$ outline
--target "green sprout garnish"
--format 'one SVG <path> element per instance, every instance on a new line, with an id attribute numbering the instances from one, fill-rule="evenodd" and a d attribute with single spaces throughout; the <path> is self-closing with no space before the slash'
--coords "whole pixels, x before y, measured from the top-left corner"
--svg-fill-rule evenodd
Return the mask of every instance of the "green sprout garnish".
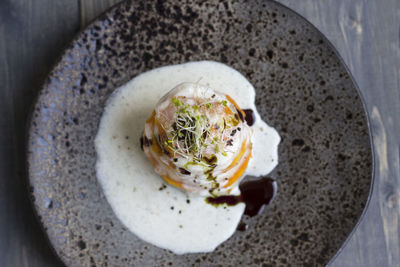
<path id="1" fill-rule="evenodd" d="M 174 97 L 173 96 L 172 101 L 175 107 L 177 107 L 183 105 L 182 100 L 181 102 L 178 98 Z"/>
<path id="2" fill-rule="evenodd" d="M 206 170 L 210 169 L 212 171 L 215 167 L 213 163 L 203 159 L 205 155 L 209 158 L 210 148 L 216 153 L 222 152 L 223 157 L 228 154 L 223 150 L 225 142 L 222 135 L 226 128 L 231 126 L 227 124 L 235 124 L 234 117 L 225 119 L 215 122 L 209 121 L 207 114 L 204 114 L 204 107 L 209 110 L 213 108 L 214 104 L 208 100 L 204 100 L 200 98 L 195 99 L 195 103 L 191 104 L 187 104 L 185 100 L 180 97 L 173 97 L 171 100 L 176 109 L 170 128 L 164 129 L 167 135 L 166 142 L 163 143 L 168 150 L 173 153 L 174 157 L 178 155 L 188 160 L 186 165 L 197 165 L 202 166 Z M 220 104 L 227 106 L 228 102 L 223 99 Z"/>
<path id="3" fill-rule="evenodd" d="M 219 150 L 219 146 L 217 144 L 215 147 L 215 150 L 218 154 Z"/>
<path id="4" fill-rule="evenodd" d="M 192 154 L 194 163 L 196 161 L 200 162 L 201 158 L 202 152 L 207 146 L 205 142 L 209 132 L 207 125 L 208 125 L 207 117 L 199 113 L 199 108 L 196 104 L 192 106 L 184 103 L 176 98 L 172 98 L 172 101 L 175 106 L 180 106 L 175 115 L 175 119 L 170 130 L 168 131 L 169 141 L 168 143 L 172 144 L 171 149 L 175 154 L 184 155 L 188 160 L 188 154 Z"/>

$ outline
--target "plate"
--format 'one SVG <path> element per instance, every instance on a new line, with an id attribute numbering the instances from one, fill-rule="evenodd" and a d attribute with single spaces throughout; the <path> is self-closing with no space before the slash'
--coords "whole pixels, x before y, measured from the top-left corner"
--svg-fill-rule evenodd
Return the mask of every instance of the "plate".
<path id="1" fill-rule="evenodd" d="M 51 73 L 40 92 L 32 114 L 27 158 L 33 202 L 39 218 L 55 251 L 66 265 L 77 266 L 151 266 L 176 265 L 181 266 L 200 265 L 254 265 L 275 266 L 279 265 L 306 266 L 324 265 L 335 255 L 356 225 L 367 202 L 372 181 L 372 160 L 368 121 L 358 90 L 343 62 L 324 36 L 303 18 L 283 6 L 273 2 L 257 1 L 246 3 L 241 1 L 214 3 L 172 1 L 167 3 L 161 1 L 149 3 L 124 1 L 102 15 L 72 41 Z M 246 76 L 257 90 L 256 105 L 264 120 L 277 129 L 283 139 L 279 148 L 280 163 L 271 175 L 278 180 L 278 197 L 259 217 L 242 219 L 250 226 L 246 232 L 238 231 L 212 253 L 177 255 L 143 242 L 127 230 L 115 216 L 104 196 L 95 174 L 96 156 L 93 143 L 106 100 L 115 89 L 142 72 L 161 66 L 199 60 L 214 60 L 228 64 Z"/>

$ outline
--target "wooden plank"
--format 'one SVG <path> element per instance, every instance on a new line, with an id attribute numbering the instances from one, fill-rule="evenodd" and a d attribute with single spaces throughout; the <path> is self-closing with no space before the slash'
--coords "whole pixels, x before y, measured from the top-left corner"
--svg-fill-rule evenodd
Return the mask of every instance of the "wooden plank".
<path id="1" fill-rule="evenodd" d="M 28 114 L 33 100 L 50 68 L 55 62 L 63 48 L 78 29 L 77 6 L 76 1 L 31 0 L 11 0 L 0 2 L 0 82 L 1 86 L 0 95 L 0 226 L 0 266 L 57 266 L 61 264 L 53 254 L 34 215 L 28 196 L 27 184 L 25 168 L 25 149 L 24 144 Z"/>
<path id="2" fill-rule="evenodd" d="M 368 110 L 371 116 L 376 156 L 376 178 L 370 206 L 364 219 L 342 252 L 331 265 L 334 266 L 400 266 L 400 234 L 399 230 L 400 208 L 400 181 L 399 158 L 400 122 L 398 118 L 400 111 L 400 43 L 399 39 L 400 11 L 400 0 L 388 0 L 383 3 L 375 1 L 337 1 L 309 0 L 305 1 L 285 0 L 280 1 L 305 17 L 324 33 L 337 49 L 344 59 L 359 86 L 366 101 Z"/>
<path id="3" fill-rule="evenodd" d="M 83 27 L 85 26 L 102 13 L 109 8 L 115 4 L 119 2 L 121 2 L 121 0 L 79 0 L 79 10 L 80 26 Z"/>
<path id="4" fill-rule="evenodd" d="M 320 29 L 336 47 L 349 67 L 361 89 L 371 115 L 375 139 L 374 144 L 378 156 L 377 163 L 375 188 L 368 212 L 356 232 L 332 266 L 397 266 L 400 261 L 399 240 L 399 201 L 400 195 L 399 146 L 400 124 L 397 118 L 400 110 L 400 65 L 399 18 L 400 2 L 396 0 L 387 0 L 384 5 L 372 0 L 367 4 L 363 1 L 279 0 L 304 16 Z M 57 56 L 80 26 L 82 27 L 99 14 L 120 0 L 80 0 L 76 1 L 64 0 L 7 0 L 0 3 L 0 105 L 0 204 L 0 266 L 56 266 L 60 264 L 52 254 L 32 213 L 25 189 L 24 139 L 26 119 L 32 99 Z"/>

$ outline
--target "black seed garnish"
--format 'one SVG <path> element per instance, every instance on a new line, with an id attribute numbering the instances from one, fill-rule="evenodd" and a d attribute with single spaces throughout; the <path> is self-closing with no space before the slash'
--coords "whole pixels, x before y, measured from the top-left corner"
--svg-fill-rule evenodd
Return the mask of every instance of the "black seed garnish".
<path id="1" fill-rule="evenodd" d="M 230 135 L 230 136 L 234 136 L 235 135 L 237 130 L 235 128 L 234 131 L 233 129 Z"/>
<path id="2" fill-rule="evenodd" d="M 233 140 L 231 139 L 230 138 L 227 142 L 228 147 L 229 146 L 232 146 L 233 144 Z"/>
<path id="3" fill-rule="evenodd" d="M 186 175 L 190 175 L 192 173 L 187 170 L 183 168 L 179 168 L 179 170 L 182 174 Z"/>

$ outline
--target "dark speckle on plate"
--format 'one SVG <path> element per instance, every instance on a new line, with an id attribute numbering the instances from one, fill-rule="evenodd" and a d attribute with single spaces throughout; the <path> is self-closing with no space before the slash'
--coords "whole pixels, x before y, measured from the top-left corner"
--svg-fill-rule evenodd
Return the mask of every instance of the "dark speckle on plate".
<path id="1" fill-rule="evenodd" d="M 361 215 L 369 193 L 372 166 L 370 140 L 365 112 L 356 87 L 339 57 L 320 33 L 302 18 L 279 4 L 260 0 L 251 2 L 235 1 L 212 2 L 198 1 L 125 1 L 104 14 L 75 38 L 49 76 L 40 94 L 33 113 L 30 131 L 28 159 L 32 198 L 39 217 L 56 252 L 67 265 L 74 266 L 153 266 L 172 265 L 181 266 L 200 265 L 313 266 L 326 264 L 342 245 Z M 96 179 L 95 167 L 96 157 L 93 143 L 105 102 L 115 89 L 140 73 L 157 67 L 197 60 L 209 60 L 222 61 L 244 74 L 257 89 L 256 105 L 264 121 L 278 129 L 282 139 L 279 149 L 279 164 L 272 174 L 277 179 L 279 190 L 275 201 L 259 217 L 242 219 L 249 229 L 237 233 L 210 254 L 190 254 L 178 256 L 139 240 L 118 221 L 106 200 Z"/>

